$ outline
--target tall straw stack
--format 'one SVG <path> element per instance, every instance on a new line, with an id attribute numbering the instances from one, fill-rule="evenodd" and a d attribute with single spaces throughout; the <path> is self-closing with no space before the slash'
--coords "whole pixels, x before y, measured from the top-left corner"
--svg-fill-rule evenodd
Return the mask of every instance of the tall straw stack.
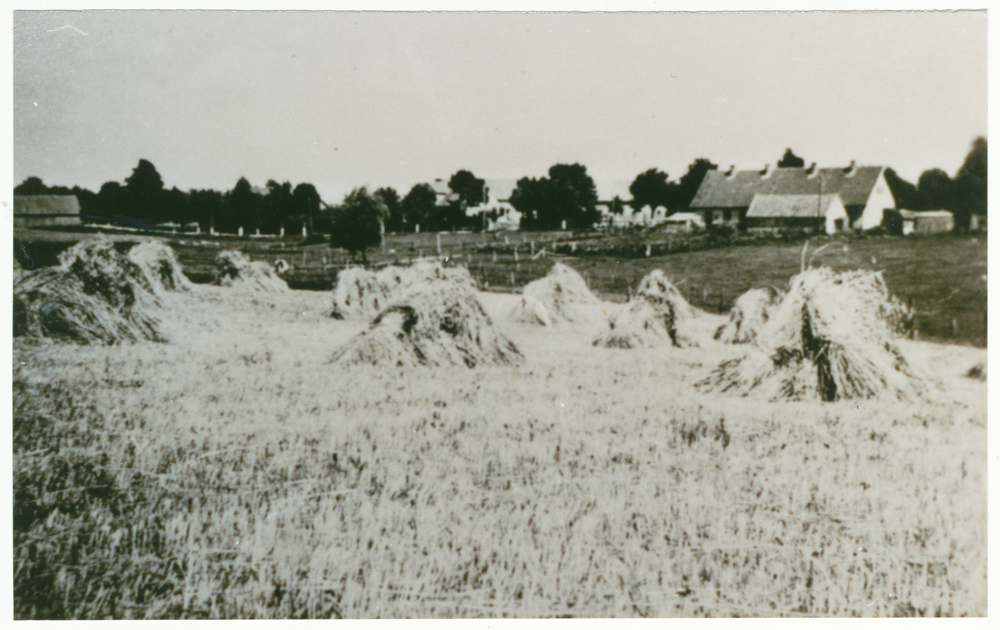
<path id="1" fill-rule="evenodd" d="M 465 267 L 446 267 L 435 261 L 419 261 L 411 266 L 389 266 L 377 272 L 358 267 L 350 267 L 338 273 L 336 286 L 333 291 L 333 306 L 331 314 L 334 318 L 369 322 L 392 300 L 401 296 L 412 286 L 444 281 L 457 283 L 471 290 L 475 289 L 475 282 Z"/>
<path id="2" fill-rule="evenodd" d="M 220 253 L 217 257 L 213 283 L 218 286 L 231 287 L 252 292 L 282 292 L 288 290 L 287 283 L 279 277 L 273 268 L 264 262 L 254 261 L 238 250 L 228 250 Z"/>
<path id="3" fill-rule="evenodd" d="M 749 290 L 740 296 L 735 302 L 729 313 L 727 321 L 716 330 L 714 337 L 717 341 L 733 344 L 752 343 L 770 318 L 772 312 L 779 304 L 783 295 L 781 291 L 771 287 L 763 287 Z"/>
<path id="4" fill-rule="evenodd" d="M 154 311 L 159 304 L 149 280 L 137 265 L 117 252 L 110 241 L 101 239 L 75 245 L 61 255 L 57 266 L 26 275 L 14 288 L 14 335 L 35 338 L 44 338 L 88 344 L 95 343 L 111 344 L 144 340 L 162 341 Z"/>
<path id="5" fill-rule="evenodd" d="M 193 286 L 190 280 L 183 274 L 181 266 L 173 249 L 161 241 L 151 240 L 135 246 L 128 252 L 127 258 L 138 266 L 149 282 L 154 291 L 158 293 L 177 291 L 187 291 Z"/>
<path id="6" fill-rule="evenodd" d="M 928 390 L 921 377 L 892 342 L 895 335 L 893 323 L 906 318 L 902 305 L 890 296 L 880 273 L 862 271 L 838 273 L 825 267 L 806 271 L 792 278 L 790 289 L 758 334 L 755 344 L 748 346 L 744 356 L 721 363 L 698 387 L 704 391 L 733 391 L 746 395 L 753 392 L 771 400 L 816 398 L 825 401 L 864 398 L 886 395 L 905 400 L 916 400 Z"/>
<path id="7" fill-rule="evenodd" d="M 593 306 L 599 305 L 600 301 L 589 289 L 584 279 L 578 272 L 563 264 L 556 262 L 547 275 L 526 285 L 523 290 L 523 295 L 533 298 L 543 305 L 552 322 L 591 323 L 595 318 Z"/>

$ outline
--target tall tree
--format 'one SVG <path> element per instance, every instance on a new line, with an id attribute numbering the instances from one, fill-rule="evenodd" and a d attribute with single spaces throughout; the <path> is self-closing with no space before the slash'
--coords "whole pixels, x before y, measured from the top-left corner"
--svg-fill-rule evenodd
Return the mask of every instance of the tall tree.
<path id="1" fill-rule="evenodd" d="M 330 242 L 331 247 L 337 247 L 347 250 L 354 259 L 360 251 L 363 264 L 367 264 L 366 250 L 381 245 L 384 221 L 388 218 L 388 208 L 378 195 L 370 195 L 364 186 L 349 193 L 342 203 L 331 211 Z"/>
<path id="2" fill-rule="evenodd" d="M 412 232 L 418 224 L 425 231 L 431 229 L 429 224 L 435 209 L 436 194 L 433 188 L 427 183 L 414 185 L 404 198 L 402 202 L 402 223 L 404 232 Z"/>
<path id="3" fill-rule="evenodd" d="M 463 202 L 466 208 L 472 207 L 480 204 L 485 201 L 485 180 L 477 178 L 474 174 L 467 170 L 460 170 L 452 175 L 448 183 L 450 189 L 459 196 L 460 201 Z"/>
<path id="4" fill-rule="evenodd" d="M 121 183 L 114 181 L 110 181 L 103 184 L 97 194 L 96 203 L 97 201 L 98 215 L 106 218 L 110 218 L 119 215 L 125 215 L 127 203 L 125 191 Z"/>
<path id="5" fill-rule="evenodd" d="M 290 182 L 279 183 L 274 180 L 268 180 L 266 185 L 267 191 L 264 201 L 264 218 L 261 230 L 266 233 L 279 234 L 282 228 L 291 229 L 298 229 L 298 225 L 290 225 L 293 221 L 294 209 L 292 187 Z"/>
<path id="6" fill-rule="evenodd" d="M 706 174 L 710 170 L 715 170 L 719 167 L 706 158 L 698 158 L 688 167 L 688 171 L 680 178 L 673 207 L 667 206 L 672 213 L 679 210 L 689 208 Z"/>
<path id="7" fill-rule="evenodd" d="M 303 183 L 299 183 L 295 188 L 293 192 L 293 198 L 296 210 L 301 216 L 303 216 L 310 233 L 314 231 L 314 219 L 318 215 L 320 207 L 320 197 L 313 184 Z"/>
<path id="8" fill-rule="evenodd" d="M 13 191 L 15 195 L 43 195 L 49 193 L 49 189 L 39 177 L 31 176 L 22 181 L 22 183 L 15 187 Z"/>
<path id="9" fill-rule="evenodd" d="M 227 232 L 237 232 L 241 226 L 245 230 L 256 228 L 255 224 L 260 215 L 261 197 L 254 191 L 246 177 L 241 177 L 231 191 L 226 196 L 225 210 L 221 221 L 217 219 L 216 224 L 216 230 Z"/>
<path id="10" fill-rule="evenodd" d="M 987 210 L 987 189 L 988 179 L 987 156 L 987 140 L 983 137 L 978 137 L 973 142 L 971 149 L 957 173 L 954 181 L 955 195 L 954 206 L 956 229 L 963 231 L 969 229 L 972 214 L 985 217 Z"/>
<path id="11" fill-rule="evenodd" d="M 596 208 L 597 196 L 593 179 L 586 173 L 586 167 L 580 164 L 557 164 L 549 168 L 549 177 L 538 179 L 522 178 L 511 196 L 510 203 L 522 214 L 521 227 L 525 229 L 536 229 L 543 230 L 560 229 L 564 223 L 568 229 L 586 229 L 591 227 L 599 220 L 600 216 Z"/>
<path id="12" fill-rule="evenodd" d="M 225 197 L 222 193 L 211 189 L 205 190 L 190 190 L 189 197 L 192 216 L 194 220 L 198 222 L 201 230 L 208 232 L 217 228 L 217 221 L 224 220 Z"/>
<path id="13" fill-rule="evenodd" d="M 395 189 L 388 187 L 384 187 L 376 190 L 374 194 L 385 204 L 388 213 L 388 217 L 385 222 L 385 228 L 386 232 L 402 232 L 402 201 Z"/>
<path id="14" fill-rule="evenodd" d="M 127 214 L 136 218 L 148 220 L 156 220 L 162 218 L 162 201 L 164 189 L 163 180 L 152 163 L 144 159 L 140 159 L 137 166 L 125 181 L 125 191 L 131 211 Z"/>
<path id="15" fill-rule="evenodd" d="M 778 167 L 803 167 L 805 164 L 805 160 L 795 155 L 789 147 L 777 164 Z"/>
<path id="16" fill-rule="evenodd" d="M 668 181 L 668 174 L 655 168 L 651 168 L 637 176 L 629 188 L 632 198 L 631 207 L 637 211 L 648 205 L 654 208 L 661 205 L 670 208 L 674 200 L 675 194 L 675 185 Z"/>
<path id="17" fill-rule="evenodd" d="M 884 175 L 891 192 L 896 203 L 896 207 L 902 209 L 915 209 L 923 207 L 920 196 L 915 185 L 903 179 L 891 168 L 887 168 Z"/>
<path id="18" fill-rule="evenodd" d="M 953 209 L 954 191 L 953 182 L 946 172 L 938 168 L 934 168 L 925 171 L 919 176 L 917 187 L 921 200 L 922 209 Z"/>

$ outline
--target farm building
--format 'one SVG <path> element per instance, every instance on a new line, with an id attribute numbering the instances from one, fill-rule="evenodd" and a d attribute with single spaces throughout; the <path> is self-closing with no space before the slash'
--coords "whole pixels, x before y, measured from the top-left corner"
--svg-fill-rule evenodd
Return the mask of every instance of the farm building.
<path id="1" fill-rule="evenodd" d="M 928 234 L 950 232 L 954 229 L 954 218 L 952 213 L 946 210 L 916 211 L 903 209 L 885 213 L 885 225 L 891 233 L 899 235 L 920 234 Z"/>
<path id="2" fill-rule="evenodd" d="M 81 209 L 78 198 L 74 195 L 14 195 L 14 222 L 16 227 L 28 228 L 79 225 Z"/>
<path id="3" fill-rule="evenodd" d="M 705 223 L 702 215 L 696 212 L 679 212 L 671 215 L 664 220 L 664 226 L 669 231 L 691 231 L 695 229 L 705 229 Z"/>
<path id="4" fill-rule="evenodd" d="M 884 210 L 895 208 L 895 202 L 884 176 L 885 166 L 856 166 L 853 162 L 846 168 L 817 168 L 814 163 L 808 167 L 784 167 L 737 171 L 732 167 L 727 171 L 711 170 L 707 172 L 691 204 L 691 210 L 702 214 L 707 225 L 724 223 L 746 227 L 746 216 L 755 195 L 811 195 L 814 199 L 820 195 L 839 195 L 848 217 L 846 225 L 854 229 L 869 230 L 882 224 Z"/>
<path id="5" fill-rule="evenodd" d="M 793 226 L 829 234 L 833 234 L 844 230 L 848 216 L 839 195 L 835 194 L 811 195 L 779 194 L 755 194 L 746 214 L 745 222 L 747 228 L 771 228 Z"/>

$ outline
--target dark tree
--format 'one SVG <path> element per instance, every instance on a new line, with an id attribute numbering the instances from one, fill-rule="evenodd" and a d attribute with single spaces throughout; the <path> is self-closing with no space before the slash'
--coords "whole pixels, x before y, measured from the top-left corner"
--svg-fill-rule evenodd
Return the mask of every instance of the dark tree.
<path id="1" fill-rule="evenodd" d="M 13 191 L 15 195 L 43 195 L 49 193 L 49 189 L 39 177 L 32 176 L 25 179 L 22 183 L 15 187 Z"/>
<path id="2" fill-rule="evenodd" d="M 164 193 L 162 198 L 163 218 L 171 222 L 184 225 L 192 220 L 189 196 L 175 187 Z"/>
<path id="3" fill-rule="evenodd" d="M 225 198 L 221 192 L 210 190 L 191 190 L 189 196 L 192 215 L 195 221 L 199 223 L 200 229 L 207 232 L 217 228 L 217 222 L 224 216 Z"/>
<path id="4" fill-rule="evenodd" d="M 475 206 L 485 202 L 485 180 L 478 178 L 468 170 L 460 170 L 452 175 L 448 183 L 450 189 L 458 195 L 460 201 L 463 202 L 466 208 Z"/>
<path id="5" fill-rule="evenodd" d="M 97 194 L 96 200 L 98 210 L 96 214 L 101 217 L 110 218 L 115 216 L 127 214 L 127 201 L 124 187 L 118 182 L 110 181 L 103 184 Z"/>
<path id="6" fill-rule="evenodd" d="M 522 178 L 511 196 L 510 203 L 522 214 L 521 229 L 553 230 L 561 228 L 564 222 L 568 229 L 586 229 L 591 227 L 599 220 L 600 216 L 596 208 L 597 196 L 593 180 L 586 172 L 586 167 L 579 164 L 556 164 L 549 169 L 549 177 L 540 179 Z"/>
<path id="7" fill-rule="evenodd" d="M 689 208 L 706 174 L 710 170 L 714 170 L 719 167 L 706 158 L 698 158 L 688 167 L 688 171 L 681 177 L 678 184 L 674 206 L 667 206 L 671 213 Z"/>
<path id="8" fill-rule="evenodd" d="M 346 249 L 354 260 L 360 251 L 362 263 L 367 264 L 366 249 L 381 245 L 384 221 L 388 218 L 388 209 L 379 196 L 369 194 L 366 188 L 362 187 L 353 191 L 345 197 L 344 202 L 331 211 L 330 246 Z"/>
<path id="9" fill-rule="evenodd" d="M 974 141 L 969 153 L 957 173 L 954 182 L 955 195 L 954 206 L 956 230 L 964 231 L 969 229 L 972 214 L 985 217 L 987 213 L 987 186 L 988 180 L 987 157 L 987 142 L 985 138 L 979 136 Z"/>
<path id="10" fill-rule="evenodd" d="M 648 205 L 654 208 L 658 206 L 665 206 L 669 209 L 675 198 L 675 185 L 668 181 L 668 173 L 652 168 L 636 176 L 629 188 L 632 197 L 631 205 L 634 210 L 638 210 Z"/>
<path id="11" fill-rule="evenodd" d="M 953 197 L 954 187 L 951 179 L 946 172 L 938 168 L 934 168 L 923 172 L 919 177 L 917 188 L 920 195 L 922 209 L 953 209 Z"/>
<path id="12" fill-rule="evenodd" d="M 137 166 L 125 181 L 125 193 L 128 199 L 129 209 L 127 213 L 131 217 L 148 220 L 156 220 L 161 219 L 163 214 L 162 203 L 164 184 L 162 179 L 152 163 L 144 159 L 140 159 Z"/>
<path id="13" fill-rule="evenodd" d="M 267 192 L 263 201 L 263 219 L 261 227 L 262 232 L 270 234 L 280 234 L 281 228 L 292 229 L 300 227 L 299 225 L 291 225 L 294 221 L 294 209 L 292 187 L 290 182 L 279 183 L 274 180 L 268 180 L 266 186 Z"/>
<path id="14" fill-rule="evenodd" d="M 418 184 L 413 186 L 402 202 L 402 226 L 404 232 L 412 232 L 418 224 L 426 231 L 431 229 L 430 222 L 435 209 L 436 195 L 433 188 L 428 184 Z"/>
<path id="15" fill-rule="evenodd" d="M 778 167 L 803 167 L 805 163 L 804 159 L 800 158 L 794 154 L 790 148 L 788 148 L 781 159 L 777 164 Z"/>
<path id="16" fill-rule="evenodd" d="M 375 191 L 374 195 L 380 199 L 385 205 L 388 213 L 388 217 L 385 223 L 385 231 L 395 233 L 402 231 L 402 201 L 396 191 L 390 187 L 384 187 Z"/>
<path id="17" fill-rule="evenodd" d="M 915 185 L 903 179 L 891 168 L 887 168 L 884 174 L 886 182 L 889 187 L 898 208 L 903 209 L 915 209 L 923 207 L 920 196 Z"/>
<path id="18" fill-rule="evenodd" d="M 246 229 L 256 227 L 255 223 L 259 218 L 263 199 L 254 191 L 246 178 L 241 177 L 231 191 L 226 195 L 225 210 L 222 217 L 217 217 L 215 226 L 217 230 L 225 232 L 237 232 L 240 227 Z"/>
<path id="19" fill-rule="evenodd" d="M 616 195 L 613 199 L 610 205 L 610 213 L 619 215 L 623 214 L 624 210 L 626 204 L 620 197 Z"/>
<path id="20" fill-rule="evenodd" d="M 320 207 L 320 197 L 313 184 L 303 183 L 299 183 L 295 188 L 293 192 L 293 200 L 296 211 L 296 213 L 303 217 L 310 233 L 314 231 L 314 218 L 318 215 Z"/>

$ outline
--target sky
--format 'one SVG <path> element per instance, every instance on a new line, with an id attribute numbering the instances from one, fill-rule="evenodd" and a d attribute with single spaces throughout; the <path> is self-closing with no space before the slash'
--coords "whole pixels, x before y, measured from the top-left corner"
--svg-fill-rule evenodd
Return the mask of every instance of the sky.
<path id="1" fill-rule="evenodd" d="M 987 134 L 987 22 L 985 12 L 586 14 L 46 11 L 14 13 L 13 92 L 14 184 L 36 175 L 50 185 L 79 185 L 95 191 L 106 181 L 125 181 L 141 157 L 154 163 L 168 188 L 229 190 L 241 176 L 260 187 L 270 180 L 313 183 L 327 202 L 336 202 L 356 186 L 393 186 L 404 196 L 411 186 L 466 169 L 483 178 L 539 177 L 554 163 L 582 163 L 594 179 L 628 179 L 654 166 L 679 179 L 693 160 L 704 156 L 723 167 L 760 168 L 781 158 L 786 148 L 819 166 L 887 165 L 913 183 L 925 169 L 940 168 L 954 176 L 975 137 Z"/>

